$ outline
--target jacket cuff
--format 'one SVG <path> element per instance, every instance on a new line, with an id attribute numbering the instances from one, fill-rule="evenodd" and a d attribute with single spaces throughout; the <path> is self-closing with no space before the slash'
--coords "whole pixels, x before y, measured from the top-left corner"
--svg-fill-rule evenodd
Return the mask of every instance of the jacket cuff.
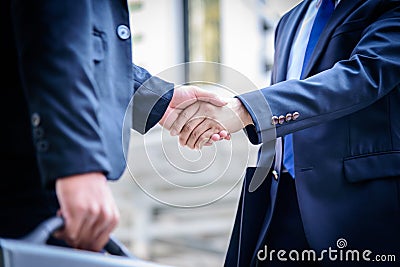
<path id="1" fill-rule="evenodd" d="M 249 113 L 255 125 L 249 125 L 244 128 L 245 132 L 248 137 L 250 142 L 255 145 L 273 140 L 276 138 L 275 126 L 271 124 L 271 119 L 272 115 L 268 104 L 265 99 L 261 91 L 258 90 L 236 96 L 243 104 Z"/>
<path id="2" fill-rule="evenodd" d="M 163 80 L 157 77 L 153 76 L 141 85 L 136 91 L 133 97 L 132 106 L 132 120 L 132 127 L 137 131 L 142 134 L 144 134 L 156 124 L 157 124 L 164 114 L 172 98 L 174 90 L 174 84 Z"/>

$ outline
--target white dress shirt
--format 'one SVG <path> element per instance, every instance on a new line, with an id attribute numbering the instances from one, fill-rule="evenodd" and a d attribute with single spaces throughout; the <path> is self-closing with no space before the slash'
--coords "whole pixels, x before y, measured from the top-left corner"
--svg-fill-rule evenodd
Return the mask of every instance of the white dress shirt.
<path id="1" fill-rule="evenodd" d="M 312 27 L 318 11 L 319 7 L 321 3 L 321 0 L 312 0 L 302 21 L 298 28 L 292 45 L 288 62 L 287 74 L 286 78 L 287 80 L 294 79 L 300 79 L 306 50 L 309 38 L 311 33 Z M 282 172 L 288 172 L 283 163 L 282 163 Z M 341 0 L 335 0 L 335 9 L 340 1 Z M 278 146 L 281 147 L 280 140 L 279 140 Z M 282 151 L 278 153 L 283 153 Z"/>
<path id="2" fill-rule="evenodd" d="M 312 0 L 305 15 L 299 28 L 298 28 L 292 45 L 288 63 L 287 80 L 292 79 L 300 79 L 305 53 L 312 27 L 320 5 L 321 0 Z M 336 0 L 335 3 L 335 7 L 339 4 L 340 0 Z"/>

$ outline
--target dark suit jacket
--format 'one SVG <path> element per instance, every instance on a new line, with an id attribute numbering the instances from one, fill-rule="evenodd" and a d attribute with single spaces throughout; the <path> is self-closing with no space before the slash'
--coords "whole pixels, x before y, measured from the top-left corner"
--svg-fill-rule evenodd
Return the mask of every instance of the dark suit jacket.
<path id="1" fill-rule="evenodd" d="M 102 172 L 111 180 L 119 179 L 125 167 L 122 138 L 122 127 L 126 109 L 135 91 L 135 102 L 142 103 L 140 109 L 134 109 L 136 120 L 127 119 L 124 131 L 129 135 L 130 126 L 142 134 L 158 122 L 170 101 L 173 85 L 158 79 L 152 79 L 150 85 L 138 91 L 142 84 L 152 76 L 145 70 L 132 63 L 128 8 L 127 1 L 120 0 L 16 1 L 7 0 L 1 2 L 2 64 L 5 69 L 2 73 L 0 105 L 6 127 L 2 132 L 0 143 L 2 163 L 0 185 L 0 236 L 13 236 L 23 234 L 46 217 L 54 215 L 58 205 L 54 193 L 54 182 L 56 178 L 87 172 Z"/>
<path id="2" fill-rule="evenodd" d="M 239 96 L 250 112 L 256 124 L 253 132 L 248 128 L 249 139 L 254 143 L 265 142 L 269 140 L 261 140 L 263 131 L 269 130 L 273 126 L 263 127 L 260 121 L 271 121 L 266 110 L 270 109 L 273 115 L 284 115 L 298 111 L 299 118 L 276 126 L 276 133 L 279 138 L 293 132 L 293 140 L 297 194 L 306 237 L 312 248 L 318 251 L 331 247 L 336 249 L 336 242 L 340 237 L 347 240 L 349 248 L 368 249 L 375 253 L 396 254 L 400 245 L 400 122 L 398 118 L 400 110 L 400 1 L 385 1 L 375 0 L 363 1 L 341 0 L 321 36 L 304 74 L 304 80 L 286 80 L 288 59 L 294 36 L 310 1 L 305 0 L 282 17 L 276 29 L 275 42 L 275 58 L 271 86 L 261 90 L 244 94 Z M 256 252 L 266 244 L 265 239 L 274 209 L 276 193 L 279 183 L 270 174 L 254 194 L 246 190 L 254 169 L 248 170 L 226 259 L 226 266 L 248 266 L 256 264 Z M 260 95 L 268 102 L 269 107 L 260 99 Z"/>

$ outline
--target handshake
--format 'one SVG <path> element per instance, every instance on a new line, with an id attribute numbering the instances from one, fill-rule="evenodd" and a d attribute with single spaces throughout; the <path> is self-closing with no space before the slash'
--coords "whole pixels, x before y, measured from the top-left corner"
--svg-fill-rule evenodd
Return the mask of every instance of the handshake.
<path id="1" fill-rule="evenodd" d="M 213 142 L 221 140 L 230 140 L 230 134 L 236 132 L 253 123 L 252 119 L 247 110 L 238 98 L 230 97 L 222 97 L 216 94 L 192 85 L 188 85 L 175 88 L 173 96 L 167 109 L 159 123 L 159 124 L 171 132 L 169 133 L 174 136 L 179 135 L 179 143 L 192 149 L 200 149 L 204 146 L 210 146 Z"/>

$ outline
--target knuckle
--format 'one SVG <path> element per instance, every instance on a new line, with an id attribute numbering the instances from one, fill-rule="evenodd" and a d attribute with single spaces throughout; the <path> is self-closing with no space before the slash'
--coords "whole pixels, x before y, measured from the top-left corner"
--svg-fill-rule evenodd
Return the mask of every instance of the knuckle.
<path id="1" fill-rule="evenodd" d="M 120 214 L 118 210 L 114 212 L 113 221 L 113 223 L 118 224 L 120 220 Z"/>
<path id="2" fill-rule="evenodd" d="M 95 205 L 90 205 L 92 206 L 88 207 L 87 211 L 88 215 L 93 216 L 95 216 L 99 214 L 99 207 Z"/>
<path id="3" fill-rule="evenodd" d="M 106 218 L 105 214 L 103 210 L 99 210 L 99 212 L 96 216 L 92 217 L 95 219 L 95 223 L 103 222 Z"/>
<path id="4" fill-rule="evenodd" d="M 103 208 L 100 213 L 99 216 L 101 219 L 102 220 L 106 222 L 110 222 L 112 217 L 113 216 L 111 211 L 109 209 Z"/>

